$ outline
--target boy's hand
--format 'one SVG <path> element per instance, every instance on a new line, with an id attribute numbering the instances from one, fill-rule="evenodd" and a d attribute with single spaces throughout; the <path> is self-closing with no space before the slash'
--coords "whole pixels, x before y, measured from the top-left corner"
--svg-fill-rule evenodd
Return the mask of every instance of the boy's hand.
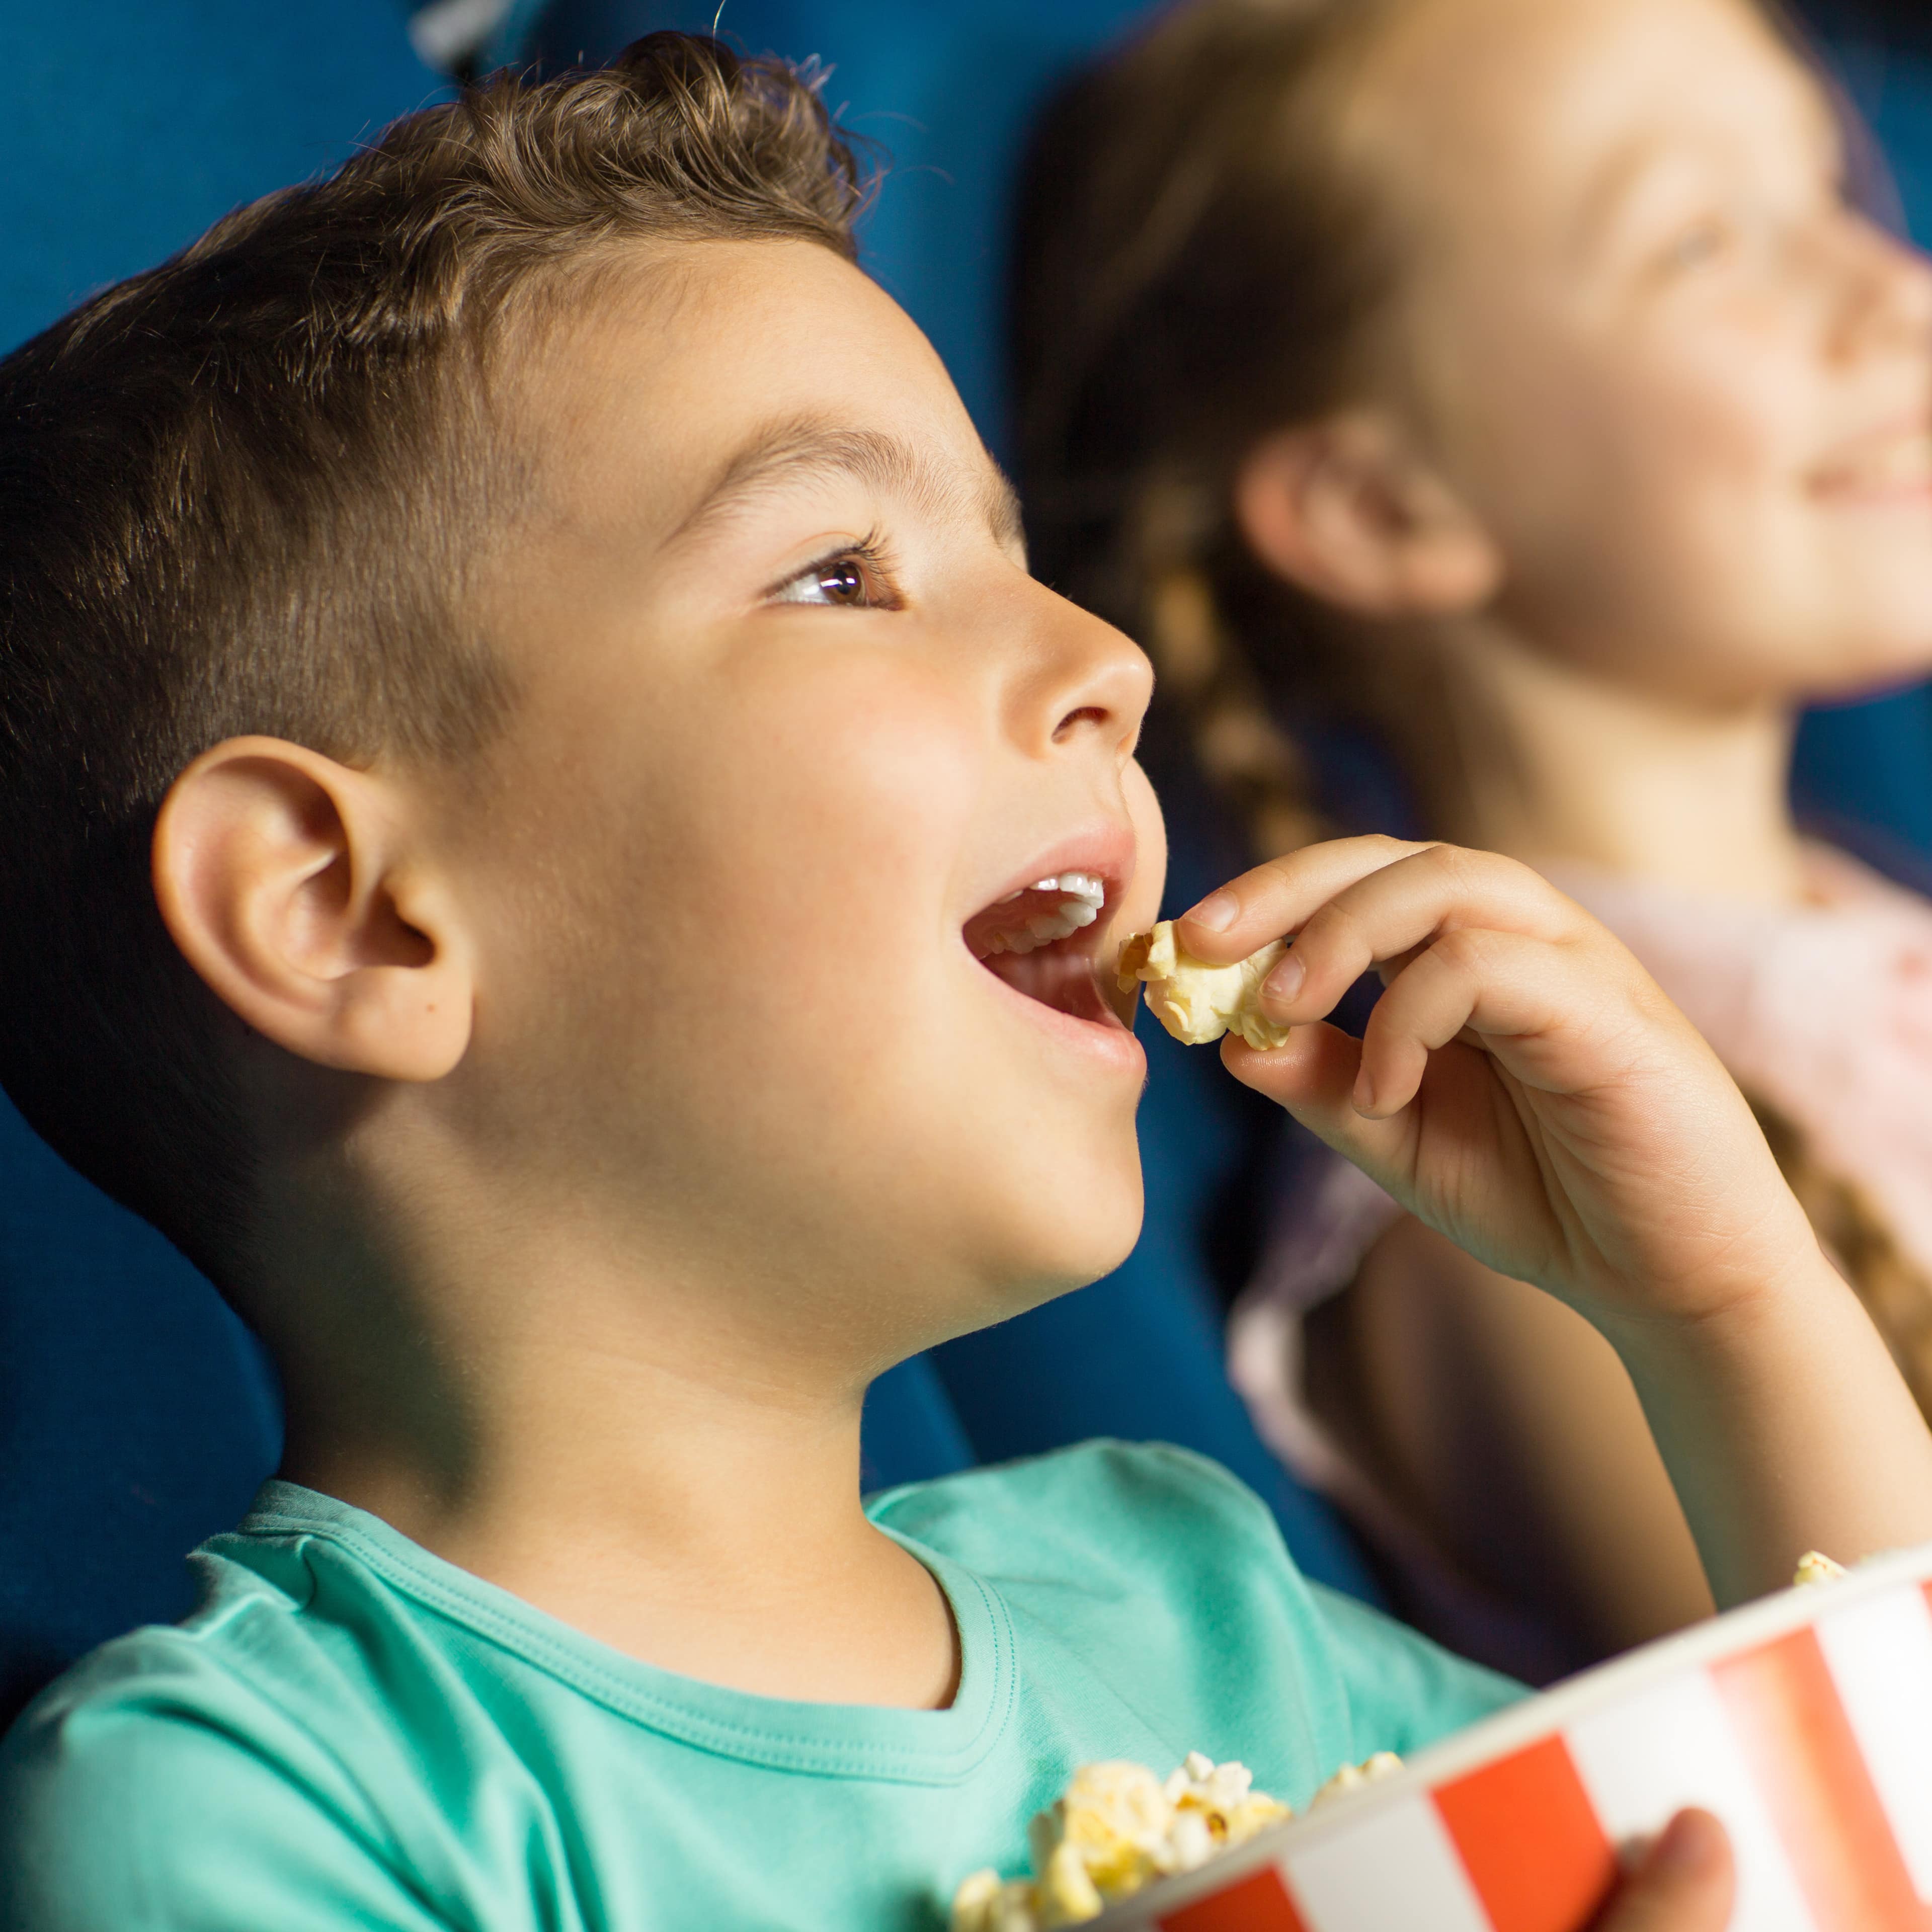
<path id="1" fill-rule="evenodd" d="M 1594 1932 L 1722 1932 L 1729 1922 L 1735 1889 L 1733 1864 L 1728 1839 L 1721 1823 L 1706 1811 L 1688 1810 L 1678 1815 L 1630 1876 L 1595 1924 Z"/>
<path id="2" fill-rule="evenodd" d="M 1306 1023 L 1277 1052 L 1259 1054 L 1232 1037 L 1222 1046 L 1226 1064 L 1364 1168 L 1417 1216 L 1497 1270 L 1538 1283 L 1608 1326 L 1630 1317 L 1702 1318 L 1747 1300 L 1796 1267 L 1817 1270 L 1818 1247 L 1741 1095 L 1708 1047 L 1616 939 L 1530 869 L 1510 860 L 1460 848 L 1366 837 L 1316 846 L 1255 868 L 1178 922 L 1187 950 L 1210 963 L 1237 961 L 1286 934 L 1294 942 L 1262 996 L 1268 1018 L 1319 1022 L 1366 970 L 1378 968 L 1386 985 L 1360 1044 L 1331 1026 Z"/>
<path id="3" fill-rule="evenodd" d="M 1248 873 L 1180 921 L 1182 943 L 1205 962 L 1231 964 L 1286 934 L 1295 940 L 1262 997 L 1265 1015 L 1300 1024 L 1286 1047 L 1264 1054 L 1230 1040 L 1226 1064 L 1378 1179 L 1408 1210 L 1495 1269 L 1534 1282 L 1572 1304 L 1611 1340 L 1630 1374 L 1721 1606 L 1784 1586 L 1804 1550 L 1828 1547 L 1850 1559 L 1932 1538 L 1932 1438 L 1868 1318 L 1825 1257 L 1739 1093 L 1702 1040 L 1608 933 L 1524 866 L 1470 850 L 1367 838 L 1313 847 Z M 1372 964 L 1387 982 L 1361 1043 L 1319 1022 Z"/>

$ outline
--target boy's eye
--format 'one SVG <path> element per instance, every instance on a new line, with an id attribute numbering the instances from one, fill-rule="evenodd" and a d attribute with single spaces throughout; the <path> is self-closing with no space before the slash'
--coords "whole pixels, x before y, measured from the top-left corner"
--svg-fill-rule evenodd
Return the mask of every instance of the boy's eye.
<path id="1" fill-rule="evenodd" d="M 876 560 L 863 548 L 847 550 L 813 564 L 775 588 L 770 596 L 772 602 L 820 605 L 830 608 L 866 609 L 890 605 L 893 599 L 880 580 Z"/>

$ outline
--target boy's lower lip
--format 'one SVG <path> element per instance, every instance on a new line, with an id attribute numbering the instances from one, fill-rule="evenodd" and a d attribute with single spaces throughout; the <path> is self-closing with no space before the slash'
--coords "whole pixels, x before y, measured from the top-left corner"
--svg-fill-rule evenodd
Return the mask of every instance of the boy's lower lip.
<path id="1" fill-rule="evenodd" d="M 1094 1016 L 1090 1018 L 1048 1004 L 1018 990 L 990 970 L 985 973 L 1007 1000 L 1027 1010 L 1051 1034 L 1102 1063 L 1131 1072 L 1137 1079 L 1145 1077 L 1146 1054 L 1136 1037 L 1107 1004 L 1096 983 L 1091 987 Z"/>

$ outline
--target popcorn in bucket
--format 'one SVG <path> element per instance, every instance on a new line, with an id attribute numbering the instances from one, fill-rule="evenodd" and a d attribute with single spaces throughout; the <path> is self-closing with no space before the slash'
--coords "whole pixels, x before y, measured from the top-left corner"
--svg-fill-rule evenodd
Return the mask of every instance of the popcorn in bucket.
<path id="1" fill-rule="evenodd" d="M 1582 1932 L 1609 1895 L 1622 1865 L 1688 1804 L 1713 1812 L 1730 1831 L 1738 1880 L 1730 1932 L 1926 1932 L 1932 1925 L 1932 1545 L 1840 1571 L 1827 1559 L 1808 1558 L 1800 1575 L 1810 1582 L 1640 1650 L 1504 1712 L 1296 1818 L 1227 1846 L 1196 1869 L 1156 1876 L 1093 1918 L 1095 1932 Z M 987 1932 L 1079 1919 L 987 1918 Z"/>

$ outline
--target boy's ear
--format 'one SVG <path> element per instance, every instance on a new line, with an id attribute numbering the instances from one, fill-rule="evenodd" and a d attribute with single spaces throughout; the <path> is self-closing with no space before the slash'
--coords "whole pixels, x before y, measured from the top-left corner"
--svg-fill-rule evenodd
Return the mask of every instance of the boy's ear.
<path id="1" fill-rule="evenodd" d="M 217 995 L 255 1031 L 294 1054 L 325 1066 L 394 1081 L 435 1081 L 458 1064 L 470 1039 L 473 986 L 466 938 L 442 881 L 411 848 L 402 800 L 383 781 L 280 739 L 244 736 L 207 751 L 175 781 L 160 812 L 152 846 L 152 878 L 161 916 L 177 946 Z"/>
<path id="2" fill-rule="evenodd" d="M 1502 584 L 1504 561 L 1492 539 L 1466 506 L 1393 421 L 1380 412 L 1357 410 L 1274 434 L 1250 452 L 1236 479 L 1234 504 L 1244 534 L 1258 558 L 1280 577 L 1316 597 L 1360 616 L 1389 619 L 1454 616 L 1472 612 L 1490 600 Z"/>

